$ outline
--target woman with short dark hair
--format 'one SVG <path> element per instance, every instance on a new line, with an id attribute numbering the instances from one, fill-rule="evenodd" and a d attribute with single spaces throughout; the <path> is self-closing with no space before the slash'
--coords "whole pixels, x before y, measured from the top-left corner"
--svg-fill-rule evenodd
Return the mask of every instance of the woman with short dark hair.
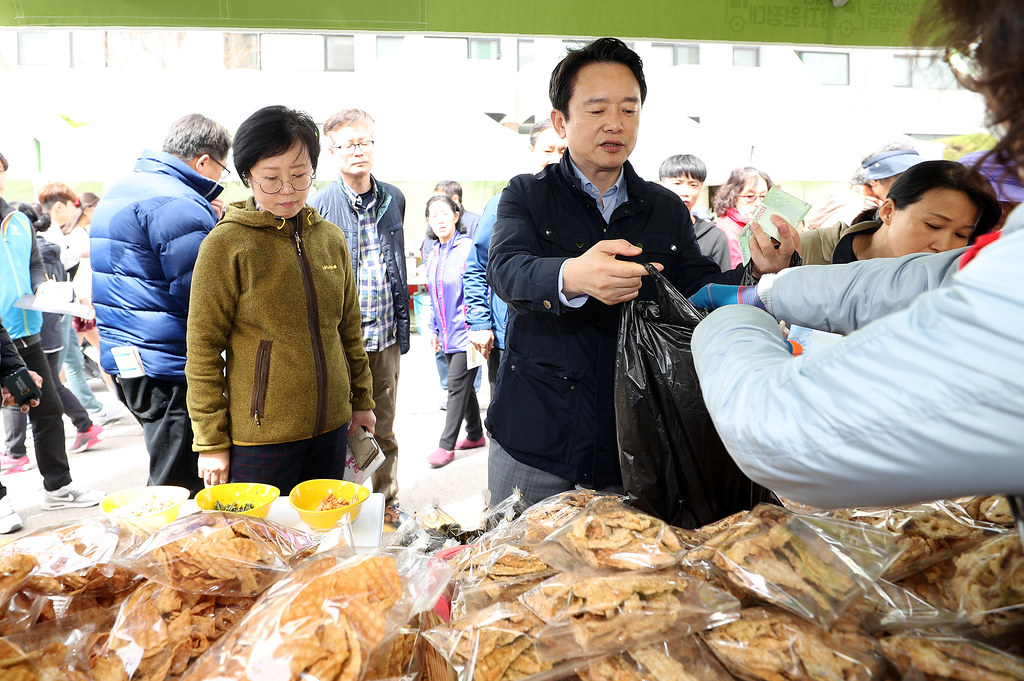
<path id="1" fill-rule="evenodd" d="M 362 425 L 372 432 L 374 424 L 371 376 L 361 338 L 356 283 L 342 232 L 305 203 L 315 175 L 320 146 L 317 126 L 307 114 L 278 105 L 258 110 L 241 124 L 234 138 L 234 159 L 239 178 L 252 189 L 252 198 L 229 205 L 222 220 L 202 242 L 193 274 L 187 329 L 187 400 L 203 483 L 260 482 L 275 485 L 286 493 L 303 479 L 343 478 L 348 434 Z"/>

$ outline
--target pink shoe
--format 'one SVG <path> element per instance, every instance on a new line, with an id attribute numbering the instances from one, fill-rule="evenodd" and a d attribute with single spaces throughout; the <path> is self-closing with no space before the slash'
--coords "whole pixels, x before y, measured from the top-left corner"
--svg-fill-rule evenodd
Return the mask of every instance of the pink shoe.
<path id="1" fill-rule="evenodd" d="M 455 449 L 458 450 L 467 450 L 482 447 L 486 444 L 486 438 L 482 434 L 481 437 L 475 440 L 470 440 L 469 438 L 465 438 L 457 443 Z"/>
<path id="2" fill-rule="evenodd" d="M 66 451 L 71 454 L 75 454 L 83 452 L 97 445 L 104 438 L 103 434 L 104 430 L 101 426 L 93 424 L 87 431 L 77 433 L 73 446 Z"/>
<path id="3" fill-rule="evenodd" d="M 9 456 L 5 451 L 0 456 L 0 470 L 6 474 L 10 474 L 19 473 L 35 467 L 28 456 L 15 457 Z"/>
<path id="4" fill-rule="evenodd" d="M 446 450 L 442 448 L 439 448 L 427 456 L 427 462 L 433 467 L 437 468 L 442 467 L 450 463 L 454 458 L 454 450 Z"/>

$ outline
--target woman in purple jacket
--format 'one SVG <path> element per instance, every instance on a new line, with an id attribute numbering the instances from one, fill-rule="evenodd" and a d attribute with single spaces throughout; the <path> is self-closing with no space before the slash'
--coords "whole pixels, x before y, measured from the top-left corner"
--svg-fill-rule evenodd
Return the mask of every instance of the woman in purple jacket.
<path id="1" fill-rule="evenodd" d="M 427 460 L 433 467 L 445 466 L 453 460 L 455 450 L 471 449 L 483 446 L 485 442 L 477 397 L 472 387 L 479 367 L 467 368 L 467 352 L 470 347 L 463 287 L 463 274 L 472 243 L 461 224 L 458 206 L 444 194 L 432 196 L 427 202 L 425 214 L 431 229 L 431 236 L 440 242 L 428 255 L 426 267 L 432 306 L 430 328 L 433 333 L 432 345 L 435 351 L 443 352 L 448 366 L 448 397 L 445 426 L 437 450 L 428 455 Z M 463 419 L 466 424 L 466 439 L 456 442 Z"/>

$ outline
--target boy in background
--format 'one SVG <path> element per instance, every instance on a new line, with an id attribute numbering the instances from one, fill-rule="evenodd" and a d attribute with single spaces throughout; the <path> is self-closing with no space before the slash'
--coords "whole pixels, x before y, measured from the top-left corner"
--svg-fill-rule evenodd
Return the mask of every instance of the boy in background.
<path id="1" fill-rule="evenodd" d="M 679 196 L 690 212 L 699 246 L 704 255 L 714 260 L 723 271 L 731 269 L 728 238 L 723 232 L 715 227 L 715 222 L 695 214 L 695 206 L 701 194 L 707 174 L 706 166 L 698 157 L 688 154 L 671 156 L 664 160 L 659 168 L 660 184 Z"/>

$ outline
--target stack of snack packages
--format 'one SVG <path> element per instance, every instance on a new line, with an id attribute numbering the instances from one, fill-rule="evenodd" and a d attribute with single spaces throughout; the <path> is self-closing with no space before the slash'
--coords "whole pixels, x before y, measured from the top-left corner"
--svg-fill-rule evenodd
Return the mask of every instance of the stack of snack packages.
<path id="1" fill-rule="evenodd" d="M 452 620 L 424 634 L 462 681 L 581 679 L 585 681 L 722 681 L 732 679 L 763 681 L 974 680 L 1010 681 L 1024 678 L 1024 548 L 1004 497 L 991 497 L 935 502 L 897 509 L 831 511 L 763 504 L 693 531 L 678 529 L 628 507 L 622 498 L 579 489 L 546 499 L 448 559 L 455 573 L 448 592 Z"/>
<path id="2" fill-rule="evenodd" d="M 420 667 L 414 644 L 423 628 L 439 622 L 427 616 L 451 574 L 446 565 L 410 551 L 398 557 L 378 551 L 359 555 L 335 532 L 317 537 L 267 520 L 227 512 L 202 512 L 175 520 L 154 533 L 107 517 L 75 521 L 22 536 L 0 549 L 0 680 L 142 681 L 231 679 L 261 681 L 413 678 Z"/>

